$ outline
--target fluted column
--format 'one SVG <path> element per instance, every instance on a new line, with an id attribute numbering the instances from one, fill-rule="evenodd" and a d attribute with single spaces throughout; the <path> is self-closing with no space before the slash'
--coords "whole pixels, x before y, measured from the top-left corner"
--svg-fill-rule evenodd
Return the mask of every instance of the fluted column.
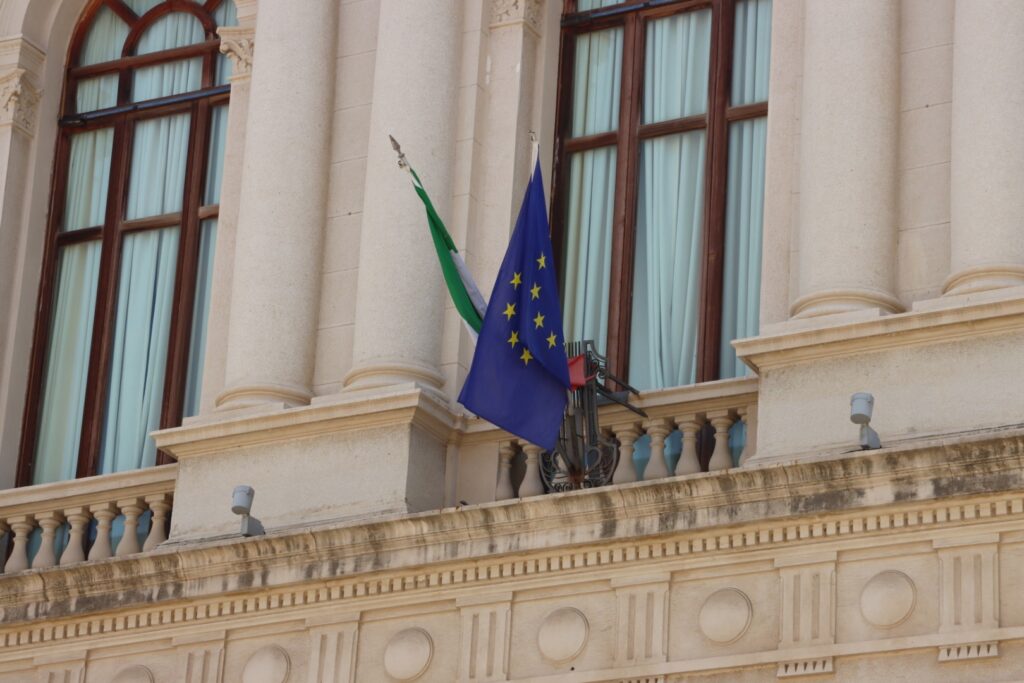
<path id="1" fill-rule="evenodd" d="M 450 219 L 456 110 L 456 91 L 461 39 L 461 3 L 454 0 L 381 0 L 359 262 L 353 368 L 344 381 L 349 390 L 411 382 L 436 390 L 444 382 L 439 371 L 444 291 L 440 270 L 426 225 L 423 205 L 411 189 L 408 175 L 399 170 L 387 137 L 390 133 L 404 146 L 442 219 Z"/>
<path id="2" fill-rule="evenodd" d="M 273 403 L 297 406 L 310 400 L 319 300 L 322 234 L 325 220 L 336 54 L 337 2 L 330 0 L 306 0 L 298 12 L 290 2 L 261 2 L 257 21 L 250 96 L 239 217 L 236 238 L 224 390 L 218 400 L 218 407 L 235 407 Z"/>
<path id="3" fill-rule="evenodd" d="M 945 294 L 961 294 L 1024 284 L 1024 139 L 1019 128 L 1024 99 L 1024 4 L 1015 0 L 961 0 L 956 3 L 953 77 L 951 193 L 951 274 L 945 285 Z"/>
<path id="4" fill-rule="evenodd" d="M 803 105 L 801 124 L 799 268 L 799 298 L 791 309 L 795 317 L 809 317 L 867 309 L 900 310 L 899 301 L 894 297 L 897 211 L 898 88 L 899 66 L 899 3 L 888 0 L 808 0 L 805 4 Z"/>

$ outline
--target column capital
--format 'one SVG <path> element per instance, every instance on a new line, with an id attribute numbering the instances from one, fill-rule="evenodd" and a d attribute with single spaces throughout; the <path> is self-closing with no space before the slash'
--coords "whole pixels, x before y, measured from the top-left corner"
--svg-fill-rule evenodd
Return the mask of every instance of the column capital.
<path id="1" fill-rule="evenodd" d="M 0 126 L 10 125 L 19 130 L 29 137 L 33 136 L 35 132 L 36 115 L 42 92 L 36 88 L 28 77 L 26 69 L 18 68 L 13 68 L 0 75 Z"/>
<path id="2" fill-rule="evenodd" d="M 233 71 L 230 80 L 233 82 L 239 80 L 247 79 L 251 77 L 255 40 L 255 29 L 246 27 L 222 27 L 217 30 L 221 40 L 219 51 L 230 58 L 233 64 Z"/>
<path id="3" fill-rule="evenodd" d="M 491 29 L 512 25 L 522 25 L 539 35 L 542 16 L 542 0 L 493 0 L 492 6 Z"/>

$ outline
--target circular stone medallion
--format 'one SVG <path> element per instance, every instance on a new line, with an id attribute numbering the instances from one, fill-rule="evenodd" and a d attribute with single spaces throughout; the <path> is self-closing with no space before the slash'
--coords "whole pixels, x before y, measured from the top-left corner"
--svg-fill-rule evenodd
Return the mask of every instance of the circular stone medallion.
<path id="1" fill-rule="evenodd" d="M 383 661 L 384 668 L 388 675 L 399 681 L 411 681 L 422 675 L 426 670 L 431 662 L 433 651 L 432 639 L 426 631 L 420 628 L 410 628 L 402 631 L 393 636 L 386 646 Z"/>
<path id="2" fill-rule="evenodd" d="M 571 607 L 562 607 L 553 611 L 546 616 L 538 632 L 538 647 L 542 655 L 548 660 L 557 664 L 564 664 L 576 658 L 583 650 L 587 642 L 589 634 L 589 622 L 581 611 Z"/>
<path id="3" fill-rule="evenodd" d="M 736 588 L 726 588 L 717 591 L 708 597 L 701 608 L 698 621 L 701 632 L 711 641 L 722 644 L 732 643 L 744 635 L 750 624 L 752 616 L 752 605 L 746 594 Z"/>
<path id="4" fill-rule="evenodd" d="M 912 580 L 904 573 L 893 570 L 886 570 L 876 575 L 865 584 L 861 596 L 861 611 L 866 621 L 879 628 L 891 628 L 905 621 L 910 615 L 916 605 L 916 588 Z"/>
<path id="5" fill-rule="evenodd" d="M 289 677 L 290 669 L 290 659 L 287 653 L 281 648 L 277 646 L 266 646 L 256 651 L 249 659 L 243 670 L 242 677 L 242 683 L 286 683 Z"/>

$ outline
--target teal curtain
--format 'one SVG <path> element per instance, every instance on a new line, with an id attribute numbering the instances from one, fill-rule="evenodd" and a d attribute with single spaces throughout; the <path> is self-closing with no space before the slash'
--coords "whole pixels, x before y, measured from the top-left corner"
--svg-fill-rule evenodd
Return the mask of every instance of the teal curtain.
<path id="1" fill-rule="evenodd" d="M 565 258 L 562 270 L 563 286 L 563 322 L 567 340 L 594 340 L 599 351 L 604 352 L 606 345 L 612 245 L 612 228 L 617 151 L 615 147 L 605 147 L 576 153 L 571 157 L 566 201 Z M 572 136 L 577 137 L 612 131 L 618 127 L 623 34 L 621 27 L 577 36 L 576 44 L 574 82 Z"/>
<path id="2" fill-rule="evenodd" d="M 32 483 L 38 484 L 75 478 L 76 473 L 97 290 L 101 244 L 98 240 L 63 247 L 58 258 L 57 280 L 44 375 L 41 410 Z"/>
<path id="3" fill-rule="evenodd" d="M 695 383 L 699 319 L 706 134 L 702 129 L 642 141 L 640 155 L 630 346 L 630 382 L 641 389 L 654 389 Z M 702 114 L 706 111 L 710 54 L 711 10 L 700 10 L 650 22 L 647 28 L 643 122 L 651 123 Z"/>
<path id="4" fill-rule="evenodd" d="M 179 229 L 173 227 L 128 234 L 123 238 L 110 372 L 100 459 L 100 474 L 144 467 L 155 463 L 156 448 L 148 433 L 160 427 L 167 350 L 178 249 Z M 189 133 L 190 117 L 184 113 L 140 122 L 136 125 L 133 144 L 126 217 L 132 219 L 181 211 Z"/>
<path id="5" fill-rule="evenodd" d="M 137 69 L 133 74 L 132 101 L 140 101 L 189 92 L 200 89 L 202 84 L 202 57 L 195 57 L 189 59 L 155 65 Z M 199 20 L 192 15 L 176 11 L 163 17 L 147 28 L 140 39 L 135 52 L 140 55 L 195 44 L 205 40 L 205 33 Z"/>
<path id="6" fill-rule="evenodd" d="M 159 428 L 163 397 L 164 379 L 178 247 L 178 227 L 127 234 L 123 241 L 108 392 L 100 457 L 100 474 L 129 470 L 154 465 L 156 460 L 156 447 L 148 433 Z"/>
<path id="7" fill-rule="evenodd" d="M 720 358 L 720 377 L 727 378 L 749 375 L 753 372 L 737 358 L 730 342 L 735 339 L 757 336 L 759 328 L 759 306 L 762 259 L 762 230 L 765 183 L 765 151 L 767 128 L 766 116 L 730 124 L 726 211 L 724 268 Z M 737 3 L 731 102 L 734 106 L 766 101 L 768 96 L 771 0 L 741 0 Z"/>
<path id="8" fill-rule="evenodd" d="M 105 218 L 108 192 L 113 139 L 113 128 L 106 128 L 77 134 L 72 137 L 69 160 L 69 168 L 63 220 L 60 231 L 64 232 L 103 225 Z"/>

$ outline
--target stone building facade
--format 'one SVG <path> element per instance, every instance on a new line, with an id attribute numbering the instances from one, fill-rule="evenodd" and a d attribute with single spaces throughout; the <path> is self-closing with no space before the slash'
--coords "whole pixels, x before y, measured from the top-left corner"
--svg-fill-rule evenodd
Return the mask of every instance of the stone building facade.
<path id="1" fill-rule="evenodd" d="M 405 681 L 624 683 L 805 680 L 1014 681 L 1024 666 L 1024 140 L 1016 126 L 1024 92 L 1024 5 L 1014 0 L 566 0 L 0 0 L 0 548 L 0 683 L 335 683 Z M 639 387 L 643 416 L 605 405 L 599 421 L 620 454 L 612 485 L 548 494 L 538 473 L 542 450 L 470 415 L 455 401 L 475 349 L 444 289 L 420 204 L 386 137 L 399 139 L 483 290 L 494 280 L 530 173 L 533 134 L 549 190 L 567 336 L 596 339 L 614 369 Z M 849 396 L 871 391 L 882 449 L 861 451 Z M 230 498 L 236 485 L 251 485 L 265 535 L 242 537 Z"/>

